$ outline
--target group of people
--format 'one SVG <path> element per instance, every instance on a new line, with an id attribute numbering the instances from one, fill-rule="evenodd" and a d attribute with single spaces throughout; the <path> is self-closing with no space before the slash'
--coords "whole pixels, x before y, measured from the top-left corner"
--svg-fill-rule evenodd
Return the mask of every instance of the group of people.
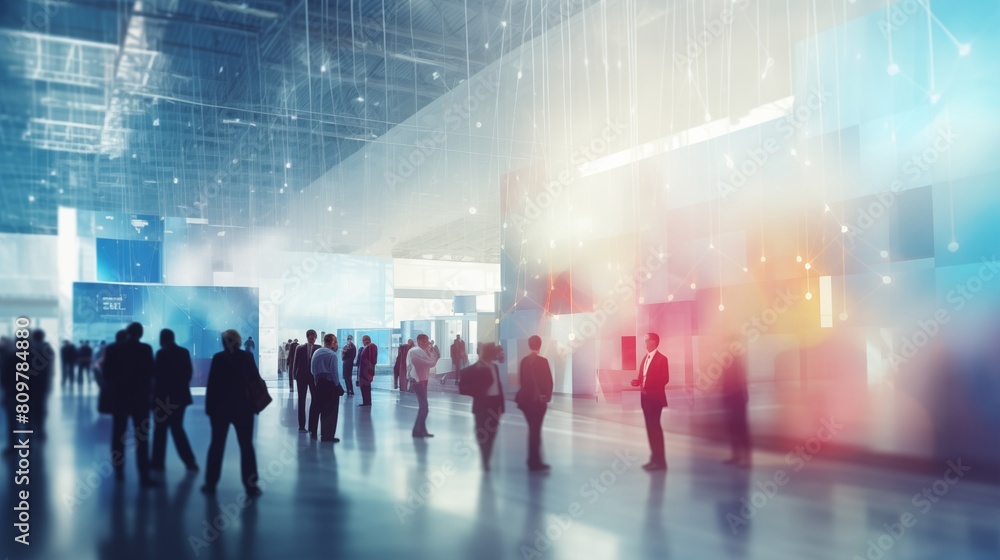
<path id="1" fill-rule="evenodd" d="M 78 346 L 69 340 L 65 340 L 60 348 L 60 352 L 62 375 L 61 383 L 65 388 L 67 384 L 71 385 L 75 382 L 81 384 L 92 380 L 100 382 L 100 367 L 106 345 L 105 341 L 101 341 L 96 349 L 86 339 Z"/>
<path id="2" fill-rule="evenodd" d="M 125 442 L 132 438 L 126 433 L 130 420 L 135 431 L 136 457 L 141 487 L 152 487 L 161 485 L 152 473 L 163 473 L 165 466 L 167 433 L 172 436 L 178 453 L 189 472 L 197 472 L 199 467 L 184 428 L 185 409 L 193 402 L 189 386 L 194 372 L 190 352 L 176 343 L 175 333 L 168 328 L 160 331 L 160 349 L 154 354 L 151 346 L 142 342 L 143 328 L 137 321 L 116 334 L 115 342 L 106 347 L 98 411 L 112 416 L 111 460 L 117 480 L 124 479 Z M 210 421 L 211 433 L 203 492 L 213 494 L 220 476 L 224 448 L 230 425 L 234 425 L 241 452 L 241 477 L 249 495 L 258 495 L 256 461 L 252 442 L 254 409 L 247 389 L 254 383 L 263 383 L 252 353 L 241 349 L 242 338 L 236 330 L 227 330 L 222 335 L 223 350 L 213 355 L 206 386 L 205 409 Z M 150 458 L 148 442 L 152 426 L 153 450 Z"/>
<path id="3" fill-rule="evenodd" d="M 103 372 L 98 410 L 113 416 L 111 457 L 117 479 L 123 479 L 127 422 L 132 421 L 137 444 L 136 457 L 141 486 L 158 486 L 160 481 L 151 474 L 164 471 L 167 434 L 172 434 L 177 451 L 189 471 L 196 472 L 199 468 L 184 428 L 184 411 L 192 402 L 190 387 L 193 371 L 190 352 L 177 344 L 172 330 L 160 331 L 160 350 L 154 354 L 150 346 L 142 342 L 143 326 L 134 322 L 116 334 L 114 343 L 101 346 Z M 305 332 L 305 344 L 294 339 L 282 346 L 285 370 L 298 386 L 298 430 L 322 441 L 335 443 L 341 395 L 353 395 L 352 375 L 356 366 L 363 400 L 358 407 L 371 407 L 371 391 L 379 349 L 366 334 L 359 351 L 350 335 L 342 348 L 335 334 L 325 332 L 319 345 L 315 329 Z M 253 437 L 255 407 L 249 387 L 263 383 L 251 347 L 247 348 L 236 330 L 222 332 L 222 350 L 212 357 L 206 388 L 205 409 L 212 428 L 203 493 L 213 494 L 220 476 L 224 448 L 230 425 L 234 426 L 241 453 L 241 478 L 249 496 L 259 495 Z M 483 470 L 489 471 L 493 447 L 506 402 L 498 363 L 505 361 L 502 347 L 493 343 L 480 343 L 476 363 L 452 370 L 458 379 L 460 394 L 471 396 L 476 439 L 480 447 Z M 527 466 L 532 472 L 550 469 L 541 457 L 542 424 L 554 389 L 550 363 L 540 355 L 542 340 L 536 335 L 528 338 L 529 354 L 521 360 L 519 370 L 520 387 L 514 399 L 528 426 Z M 667 403 L 665 386 L 669 383 L 669 362 L 659 350 L 659 335 L 650 332 L 643 340 L 647 351 L 631 384 L 638 388 L 651 454 L 643 468 L 652 471 L 667 469 L 661 415 Z M 442 353 L 425 333 L 399 347 L 393 369 L 394 387 L 414 393 L 419 407 L 411 433 L 414 438 L 434 438 L 428 429 L 428 383 Z M 736 360 L 726 371 L 724 390 L 733 447 L 732 463 L 749 466 L 749 434 L 746 422 L 746 373 L 742 361 Z M 30 340 L 36 354 L 45 357 L 32 365 L 32 393 L 43 397 L 33 399 L 33 419 L 38 437 L 44 437 L 45 397 L 50 390 L 55 353 L 44 340 L 44 331 L 32 330 Z M 0 340 L 0 364 L 3 370 L 3 399 L 12 426 L 14 421 L 14 347 L 10 339 Z M 153 444 L 151 457 L 147 443 L 151 425 Z M 313 397 L 307 411 L 307 394 Z"/>

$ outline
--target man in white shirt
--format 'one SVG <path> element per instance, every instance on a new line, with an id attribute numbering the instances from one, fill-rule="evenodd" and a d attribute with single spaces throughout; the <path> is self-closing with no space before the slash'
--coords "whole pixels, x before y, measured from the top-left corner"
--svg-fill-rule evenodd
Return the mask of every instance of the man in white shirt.
<path id="1" fill-rule="evenodd" d="M 426 421 L 429 411 L 427 395 L 429 372 L 436 364 L 440 357 L 439 350 L 425 333 L 417 336 L 417 346 L 409 350 L 406 356 L 406 363 L 407 377 L 413 385 L 413 389 L 418 401 L 418 411 L 411 437 L 420 438 L 434 437 L 427 430 Z"/>
<path id="2" fill-rule="evenodd" d="M 632 386 L 641 388 L 641 405 L 644 415 L 648 438 L 651 450 L 651 460 L 642 467 L 648 471 L 666 470 L 664 435 L 660 419 L 662 411 L 667 405 L 667 400 L 665 394 L 665 387 L 669 380 L 669 367 L 667 358 L 657 350 L 660 340 L 657 333 L 647 333 L 645 340 L 645 346 L 648 353 L 643 359 L 639 367 L 639 377 L 631 382 Z"/>

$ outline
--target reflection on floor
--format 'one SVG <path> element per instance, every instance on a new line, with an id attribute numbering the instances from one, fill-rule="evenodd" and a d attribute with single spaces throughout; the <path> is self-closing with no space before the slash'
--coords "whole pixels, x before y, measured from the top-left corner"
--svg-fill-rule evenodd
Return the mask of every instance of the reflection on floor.
<path id="1" fill-rule="evenodd" d="M 491 474 L 481 473 L 472 433 L 473 422 L 467 398 L 441 393 L 432 394 L 429 425 L 436 438 L 414 441 L 409 434 L 417 406 L 412 395 L 376 390 L 372 409 L 359 408 L 348 398 L 341 409 L 338 444 L 316 443 L 297 433 L 295 401 L 286 389 L 274 390 L 276 401 L 259 416 L 255 434 L 257 457 L 264 480 L 264 496 L 252 503 L 241 503 L 236 437 L 230 436 L 218 496 L 209 499 L 198 491 L 203 475 L 187 476 L 170 443 L 165 488 L 141 491 L 130 446 L 125 483 L 116 483 L 106 466 L 111 419 L 96 414 L 96 398 L 92 393 L 52 395 L 48 442 L 31 442 L 30 546 L 16 545 L 14 524 L 6 521 L 0 555 L 17 558 L 74 559 L 437 558 L 657 558 L 755 558 L 766 559 L 937 558 L 994 559 L 1000 557 L 1000 489 L 957 477 L 942 463 L 940 476 L 917 475 L 824 461 L 821 450 L 812 458 L 789 462 L 783 454 L 759 452 L 750 471 L 723 466 L 727 450 L 717 444 L 668 433 L 669 472 L 649 474 L 639 467 L 648 457 L 644 429 L 551 411 L 545 422 L 544 447 L 550 474 L 529 474 L 525 468 L 526 426 L 512 402 L 501 426 Z M 208 444 L 208 425 L 199 395 L 186 416 L 186 426 L 203 468 Z M 15 505 L 13 473 L 7 471 L 0 495 L 9 520 Z"/>

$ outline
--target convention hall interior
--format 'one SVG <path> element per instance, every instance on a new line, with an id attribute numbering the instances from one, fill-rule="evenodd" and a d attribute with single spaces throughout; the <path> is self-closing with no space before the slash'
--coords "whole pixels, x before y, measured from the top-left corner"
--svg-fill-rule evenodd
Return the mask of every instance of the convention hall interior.
<path id="1" fill-rule="evenodd" d="M 2 558 L 47 560 L 349 558 L 384 559 L 1000 559 L 1000 99 L 1000 2 L 979 0 L 6 0 L 0 9 L 0 309 Z"/>

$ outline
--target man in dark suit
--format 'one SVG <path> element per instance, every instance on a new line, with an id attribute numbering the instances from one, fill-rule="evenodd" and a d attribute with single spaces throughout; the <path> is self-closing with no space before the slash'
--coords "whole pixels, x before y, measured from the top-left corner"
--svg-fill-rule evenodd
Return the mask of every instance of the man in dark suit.
<path id="1" fill-rule="evenodd" d="M 74 371 L 76 367 L 77 357 L 78 352 L 76 347 L 71 341 L 65 340 L 61 348 L 60 353 L 62 368 L 62 385 L 65 386 L 68 380 L 71 386 L 74 379 Z"/>
<path id="2" fill-rule="evenodd" d="M 295 376 L 295 361 L 296 353 L 299 343 L 297 339 L 295 339 L 288 345 L 287 369 L 289 382 L 290 392 L 294 392 Z"/>
<path id="3" fill-rule="evenodd" d="M 414 346 L 414 341 L 409 338 L 406 344 L 402 344 L 398 347 L 397 356 L 393 367 L 394 383 L 394 389 L 399 389 L 404 392 L 409 391 L 409 380 L 407 376 L 407 356 L 409 352 Z"/>
<path id="4" fill-rule="evenodd" d="M 660 421 L 662 411 L 667 405 L 667 400 L 665 394 L 665 387 L 669 380 L 669 367 L 667 358 L 657 350 L 659 343 L 659 335 L 655 333 L 648 333 L 645 338 L 645 345 L 647 352 L 640 365 L 638 378 L 631 381 L 632 386 L 641 388 L 641 405 L 644 416 L 651 452 L 651 460 L 642 467 L 648 471 L 666 470 L 667 466 L 665 455 L 664 435 Z"/>
<path id="5" fill-rule="evenodd" d="M 169 329 L 163 329 L 160 334 L 161 349 L 156 353 L 154 372 L 155 392 L 154 390 L 156 408 L 153 414 L 155 425 L 153 437 L 153 448 L 150 470 L 163 472 L 165 465 L 166 442 L 168 427 L 173 437 L 178 453 L 189 471 L 196 472 L 198 468 L 194 454 L 183 426 L 184 415 L 186 407 L 193 403 L 189 387 L 193 371 L 192 363 L 189 351 L 175 343 L 175 333 Z"/>
<path id="6" fill-rule="evenodd" d="M 354 396 L 354 387 L 351 380 L 353 374 L 354 362 L 357 355 L 357 349 L 353 341 L 353 335 L 348 335 L 347 342 L 341 351 L 342 369 L 342 375 L 344 382 L 344 386 L 347 396 Z"/>
<path id="7" fill-rule="evenodd" d="M 149 476 L 149 448 L 148 450 L 151 381 L 154 368 L 154 359 L 152 349 L 149 345 L 140 342 L 144 329 L 140 323 L 131 323 L 126 329 L 127 338 L 122 342 L 111 345 L 106 352 L 104 368 L 107 388 L 110 396 L 108 405 L 113 416 L 112 437 L 112 460 L 118 481 L 124 479 L 124 458 L 127 423 L 130 418 L 136 433 L 137 447 L 136 454 L 141 486 L 148 487 L 160 485 Z"/>
<path id="8" fill-rule="evenodd" d="M 529 338 L 528 343 L 530 354 L 521 360 L 519 368 L 520 387 L 515 399 L 524 414 L 528 428 L 528 458 L 527 463 L 530 471 L 539 471 L 546 470 L 551 467 L 542 461 L 541 452 L 541 429 L 548 402 L 550 402 L 553 388 L 553 380 L 548 360 L 539 355 L 542 341 L 539 336 L 534 335 Z"/>
<path id="9" fill-rule="evenodd" d="M 359 406 L 362 407 L 371 407 L 371 386 L 375 373 L 375 369 L 377 362 L 378 350 L 377 346 L 373 343 L 368 335 L 364 335 L 362 339 L 364 346 L 359 357 L 359 371 L 358 375 L 360 389 L 362 393 L 363 401 Z"/>
<path id="10" fill-rule="evenodd" d="M 316 399 L 314 378 L 312 374 L 311 366 L 312 354 L 321 347 L 316 344 L 317 334 L 315 330 L 309 329 L 306 334 L 307 343 L 297 347 L 294 363 L 296 383 L 299 391 L 298 402 L 298 420 L 300 433 L 310 432 L 315 434 L 317 430 L 319 408 L 314 406 L 309 415 L 308 430 L 306 426 L 306 395 L 307 391 L 311 394 L 312 400 Z"/>

